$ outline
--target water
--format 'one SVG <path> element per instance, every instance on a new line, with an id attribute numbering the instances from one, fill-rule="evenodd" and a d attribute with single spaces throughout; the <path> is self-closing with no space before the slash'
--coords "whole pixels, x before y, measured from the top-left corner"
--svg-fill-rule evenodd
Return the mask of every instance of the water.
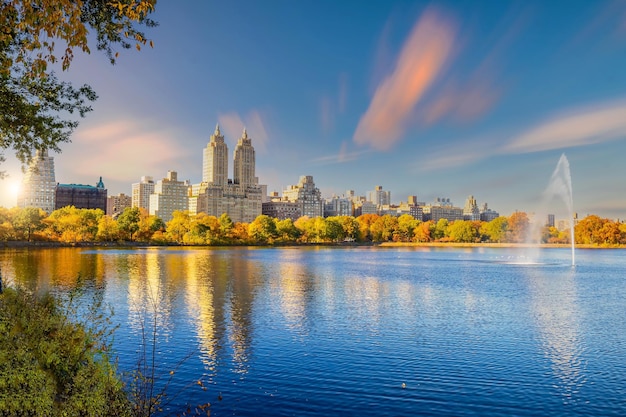
<path id="1" fill-rule="evenodd" d="M 381 248 L 282 248 L 182 249 L 152 248 L 128 250 L 66 248 L 38 250 L 6 250 L 0 253 L 0 263 L 5 279 L 27 286 L 65 291 L 75 285 L 79 275 L 88 289 L 101 296 L 116 309 L 114 319 L 120 323 L 114 344 L 122 369 L 133 369 L 140 349 L 142 323 L 156 315 L 158 326 L 157 370 L 164 379 L 176 368 L 169 391 L 178 395 L 166 410 L 174 414 L 183 410 L 184 405 L 210 402 L 213 416 L 315 416 L 320 415 L 447 416 L 569 416 L 626 415 L 626 325 L 623 320 L 626 303 L 626 262 L 622 250 L 579 250 L 577 268 L 571 268 L 568 249 L 544 249 L 530 265 L 523 249 Z"/>

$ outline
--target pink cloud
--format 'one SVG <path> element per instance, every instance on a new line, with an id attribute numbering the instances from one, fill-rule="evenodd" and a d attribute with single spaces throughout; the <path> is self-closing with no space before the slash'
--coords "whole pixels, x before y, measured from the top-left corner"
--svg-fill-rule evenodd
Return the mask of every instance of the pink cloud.
<path id="1" fill-rule="evenodd" d="M 322 97 L 320 101 L 320 120 L 323 132 L 327 133 L 331 131 L 334 125 L 334 115 L 330 98 L 326 97 Z"/>
<path id="2" fill-rule="evenodd" d="M 361 118 L 352 139 L 358 144 L 371 146 L 376 149 L 383 150 L 391 148 L 400 138 L 404 131 L 415 106 L 440 74 L 446 62 L 452 53 L 455 30 L 451 23 L 444 19 L 432 10 L 427 10 L 416 23 L 411 33 L 405 42 L 393 72 L 379 85 L 367 110 Z"/>
<path id="3" fill-rule="evenodd" d="M 345 111 L 347 103 L 348 87 L 347 74 L 343 73 L 339 77 L 338 101 L 337 99 L 338 106 L 338 113 L 342 113 Z"/>
<path id="4" fill-rule="evenodd" d="M 483 115 L 492 108 L 501 95 L 501 92 L 490 84 L 486 77 L 478 76 L 461 88 L 451 85 L 447 86 L 441 94 L 434 98 L 432 102 L 426 105 L 420 115 L 420 119 L 427 124 L 432 124 L 437 122 L 442 118 L 450 116 L 458 121 L 465 122 L 474 120 Z"/>
<path id="5" fill-rule="evenodd" d="M 338 86 L 336 99 L 333 95 L 326 95 L 321 98 L 319 102 L 321 128 L 324 133 L 328 133 L 332 131 L 335 125 L 335 120 L 338 115 L 344 113 L 347 101 L 347 75 L 343 73 L 338 76 Z"/>
<path id="6" fill-rule="evenodd" d="M 84 176 L 93 176 L 96 182 L 98 176 L 102 175 L 111 180 L 124 181 L 138 180 L 142 175 L 152 175 L 156 177 L 164 175 L 176 159 L 189 157 L 191 153 L 179 144 L 176 139 L 179 135 L 175 132 L 155 128 L 153 123 L 142 124 L 136 121 L 126 120 L 113 122 L 99 125 L 75 132 L 72 146 L 54 158 L 58 161 L 58 181 L 62 182 L 73 181 Z M 64 163 L 65 159 L 72 163 Z"/>

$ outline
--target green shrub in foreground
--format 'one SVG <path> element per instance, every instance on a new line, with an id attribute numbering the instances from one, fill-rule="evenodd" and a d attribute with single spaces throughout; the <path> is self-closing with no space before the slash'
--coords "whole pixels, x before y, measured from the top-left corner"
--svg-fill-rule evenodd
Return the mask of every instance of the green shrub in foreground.
<path id="1" fill-rule="evenodd" d="M 38 296 L 21 289 L 5 288 L 0 297 L 0 415 L 67 416 L 130 416 L 132 408 L 123 389 L 124 388 L 106 354 L 105 334 L 96 327 L 89 328 L 68 318 L 67 309 L 61 307 L 58 300 L 50 295 Z"/>

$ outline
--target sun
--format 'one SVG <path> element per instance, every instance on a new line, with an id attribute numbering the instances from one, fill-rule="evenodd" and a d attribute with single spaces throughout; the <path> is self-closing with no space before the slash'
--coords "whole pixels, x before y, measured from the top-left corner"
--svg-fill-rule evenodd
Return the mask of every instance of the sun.
<path id="1" fill-rule="evenodd" d="M 17 197 L 19 194 L 21 187 L 20 181 L 14 180 L 10 182 L 9 187 L 10 192 L 13 197 L 17 198 Z"/>

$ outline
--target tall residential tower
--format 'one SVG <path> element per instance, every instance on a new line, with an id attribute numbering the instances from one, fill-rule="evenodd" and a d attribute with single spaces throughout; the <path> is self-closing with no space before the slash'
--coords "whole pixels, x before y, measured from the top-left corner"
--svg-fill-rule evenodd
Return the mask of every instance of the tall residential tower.
<path id="1" fill-rule="evenodd" d="M 242 136 L 239 140 L 235 149 L 234 156 L 234 175 L 233 182 L 243 187 L 247 187 L 253 185 L 257 185 L 258 180 L 255 176 L 255 151 L 251 143 L 251 139 L 248 137 L 246 129 L 244 128 Z"/>
<path id="2" fill-rule="evenodd" d="M 228 179 L 228 150 L 218 125 L 203 153 L 203 176 L 201 184 L 193 184 L 191 195 L 189 199 L 189 210 L 191 214 L 203 213 L 218 217 L 225 213 L 235 222 L 251 223 L 262 211 L 262 198 L 263 188 L 258 184 L 258 180 L 255 174 L 255 151 L 245 129 L 236 147 L 234 154 L 234 173 L 232 181 Z"/>
<path id="3" fill-rule="evenodd" d="M 220 186 L 226 185 L 228 182 L 228 148 L 224 140 L 224 136 L 220 133 L 219 125 L 217 125 L 213 135 L 211 135 L 210 140 L 203 152 L 203 168 L 202 181 L 205 182 Z"/>
<path id="4" fill-rule="evenodd" d="M 55 210 L 55 201 L 56 185 L 54 163 L 53 157 L 49 157 L 47 149 L 42 151 L 37 151 L 23 179 L 20 193 L 18 196 L 17 204 L 19 208 L 32 207 L 40 208 L 49 214 Z"/>

